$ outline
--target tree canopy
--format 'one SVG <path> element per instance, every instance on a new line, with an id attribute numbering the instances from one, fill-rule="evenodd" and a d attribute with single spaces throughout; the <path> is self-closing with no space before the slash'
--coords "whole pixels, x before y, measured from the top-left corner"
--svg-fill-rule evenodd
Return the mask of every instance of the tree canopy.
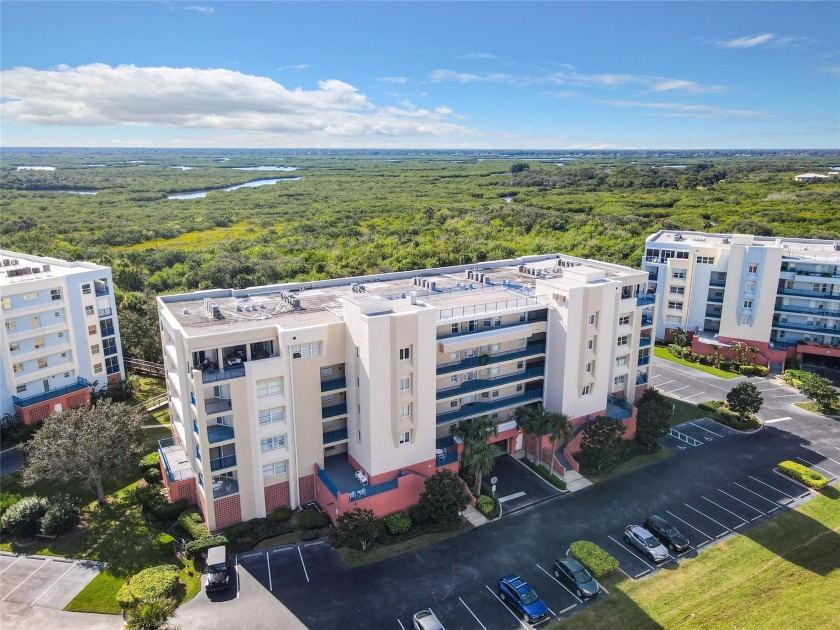
<path id="1" fill-rule="evenodd" d="M 637 412 L 635 441 L 650 452 L 655 451 L 659 447 L 658 440 L 668 434 L 670 426 L 670 419 L 672 412 L 672 407 L 661 393 L 652 387 L 647 387 L 637 403 L 638 412 Z"/>
<path id="2" fill-rule="evenodd" d="M 763 398 L 755 385 L 746 381 L 737 385 L 727 394 L 726 398 L 729 408 L 733 411 L 739 414 L 742 419 L 748 414 L 754 414 L 759 411 L 763 403 Z"/>

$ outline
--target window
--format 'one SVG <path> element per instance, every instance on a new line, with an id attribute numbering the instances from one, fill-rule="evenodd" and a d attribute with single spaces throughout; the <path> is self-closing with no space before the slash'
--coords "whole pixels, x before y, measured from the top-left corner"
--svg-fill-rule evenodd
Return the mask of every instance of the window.
<path id="1" fill-rule="evenodd" d="M 94 364 L 93 369 L 94 373 L 101 373 L 103 369 L 103 365 L 100 363 L 96 363 L 98 364 Z"/>
<path id="2" fill-rule="evenodd" d="M 53 301 L 62 299 L 61 298 L 61 294 L 60 289 L 51 289 L 50 294 L 51 292 L 51 298 Z"/>
<path id="3" fill-rule="evenodd" d="M 587 349 L 592 350 L 594 350 L 594 341 L 593 339 L 589 339 L 587 342 Z"/>
<path id="4" fill-rule="evenodd" d="M 459 378 L 458 375 L 454 375 L 450 377 L 450 381 L 451 383 L 456 384 L 459 382 Z"/>
<path id="5" fill-rule="evenodd" d="M 487 344 L 489 345 L 482 345 L 481 348 L 481 352 L 484 353 L 489 353 L 491 349 L 491 345 Z"/>
<path id="6" fill-rule="evenodd" d="M 627 345 L 629 341 L 629 336 L 625 335 L 617 338 L 617 346 Z"/>
<path id="7" fill-rule="evenodd" d="M 467 329 L 469 332 L 473 332 L 477 330 L 478 326 L 478 321 L 476 320 L 471 320 L 467 322 Z"/>
<path id="8" fill-rule="evenodd" d="M 20 346 L 19 342 L 14 342 L 9 344 L 9 348 L 10 352 L 14 352 L 19 350 Z"/>
<path id="9" fill-rule="evenodd" d="M 321 399 L 322 403 L 327 402 L 332 402 L 334 399 L 333 393 L 328 395 L 325 395 L 321 397 Z"/>
<path id="10" fill-rule="evenodd" d="M 92 325 L 88 326 L 88 334 L 91 335 L 96 335 L 97 333 L 97 326 L 95 325 Z"/>
<path id="11" fill-rule="evenodd" d="M 590 385 L 586 385 L 582 388 L 581 395 L 582 396 L 586 396 L 590 394 L 591 390 L 591 386 Z"/>
<path id="12" fill-rule="evenodd" d="M 47 358 L 42 357 L 37 359 L 37 363 L 38 369 L 44 369 L 48 367 L 48 363 Z"/>
<path id="13" fill-rule="evenodd" d="M 714 257 L 708 256 L 697 256 L 695 261 L 699 264 L 714 264 Z"/>
<path id="14" fill-rule="evenodd" d="M 457 323 L 455 323 L 451 325 L 451 333 L 453 334 L 457 334 L 459 331 L 459 324 Z"/>
<path id="15" fill-rule="evenodd" d="M 494 398 L 499 396 L 499 390 L 492 390 L 491 395 Z"/>
<path id="16" fill-rule="evenodd" d="M 523 391 L 524 389 L 524 385 L 522 384 L 517 384 L 516 387 L 516 391 L 519 392 Z"/>
<path id="17" fill-rule="evenodd" d="M 491 325 L 491 319 L 489 318 L 483 320 L 483 326 L 486 327 L 490 327 Z"/>
<path id="18" fill-rule="evenodd" d="M 517 369 L 520 370 L 524 368 L 524 363 L 523 361 L 519 361 L 518 363 L 517 361 Z"/>
<path id="19" fill-rule="evenodd" d="M 411 386 L 411 381 L 410 377 L 405 377 L 400 379 L 399 386 L 400 390 L 409 390 Z"/>
<path id="20" fill-rule="evenodd" d="M 326 366 L 320 368 L 320 373 L 322 377 L 327 376 L 332 376 L 333 372 L 333 370 L 332 366 Z"/>
<path id="21" fill-rule="evenodd" d="M 751 325 L 751 317 L 749 316 L 742 316 L 740 321 L 741 325 Z"/>
<path id="22" fill-rule="evenodd" d="M 15 330 L 16 328 L 16 323 L 14 320 L 10 320 L 5 322 L 5 326 L 7 330 Z"/>
<path id="23" fill-rule="evenodd" d="M 758 272 L 758 265 L 756 264 L 749 264 L 748 267 L 748 273 L 751 274 L 757 274 Z"/>
<path id="24" fill-rule="evenodd" d="M 270 409 L 261 409 L 259 413 L 260 424 L 270 424 L 273 422 L 282 422 L 286 417 L 286 410 L 282 407 L 274 407 Z"/>
<path id="25" fill-rule="evenodd" d="M 669 293 L 675 295 L 684 295 L 685 291 L 685 287 L 681 286 L 671 286 L 669 290 Z"/>
<path id="26" fill-rule="evenodd" d="M 476 379 L 476 373 L 474 372 L 468 372 L 463 375 L 463 380 L 467 381 L 471 381 Z"/>
<path id="27" fill-rule="evenodd" d="M 589 314 L 589 324 L 591 325 L 595 325 L 597 320 L 596 321 L 596 316 L 595 314 L 591 314 L 590 316 Z"/>
<path id="28" fill-rule="evenodd" d="M 681 324 L 681 318 L 678 316 L 667 316 L 666 319 L 666 325 L 671 326 L 680 326 Z"/>
<path id="29" fill-rule="evenodd" d="M 454 360 L 458 360 L 460 357 L 460 355 L 458 351 L 453 351 L 455 352 L 450 353 L 450 359 Z"/>
<path id="30" fill-rule="evenodd" d="M 24 294 L 23 295 L 23 299 L 27 301 L 30 300 L 37 299 L 38 297 L 38 293 L 36 292 L 29 292 Z"/>
<path id="31" fill-rule="evenodd" d="M 321 354 L 321 342 L 305 344 L 292 347 L 292 352 L 293 358 L 306 358 L 320 356 Z"/>
<path id="32" fill-rule="evenodd" d="M 669 301 L 668 304 L 668 308 L 671 309 L 678 310 L 682 310 L 683 308 L 683 302 L 681 301 Z"/>
<path id="33" fill-rule="evenodd" d="M 672 273 L 672 278 L 675 279 L 685 279 L 686 277 L 686 270 L 673 270 Z"/>
<path id="34" fill-rule="evenodd" d="M 283 388 L 282 379 L 273 379 L 269 380 L 257 381 L 257 397 L 263 397 L 276 394 L 283 394 Z"/>
<path id="35" fill-rule="evenodd" d="M 618 323 L 619 326 L 625 325 L 629 325 L 630 321 L 630 316 L 628 315 L 624 315 L 619 318 Z"/>
<path id="36" fill-rule="evenodd" d="M 450 407 L 457 407 L 458 405 L 458 401 L 456 400 L 452 400 L 450 403 Z"/>
<path id="37" fill-rule="evenodd" d="M 13 365 L 13 371 L 14 373 L 18 373 L 23 371 L 23 364 L 21 363 L 17 363 Z"/>
<path id="38" fill-rule="evenodd" d="M 470 358 L 475 356 L 476 355 L 476 351 L 474 348 L 470 348 L 463 351 L 463 354 L 464 358 Z"/>
<path id="39" fill-rule="evenodd" d="M 748 293 L 754 293 L 756 284 L 755 281 L 747 281 L 745 285 L 745 292 Z"/>
<path id="40" fill-rule="evenodd" d="M 411 415 L 411 404 L 406 404 L 408 405 L 402 405 L 400 408 L 400 417 L 407 417 Z"/>
<path id="41" fill-rule="evenodd" d="M 16 388 L 16 393 L 21 394 L 21 393 L 25 393 L 27 388 L 27 385 L 23 384 L 25 385 L 18 385 Z"/>
<path id="42" fill-rule="evenodd" d="M 592 362 L 587 362 L 586 365 L 585 370 L 587 373 L 591 373 L 592 371 Z"/>
<path id="43" fill-rule="evenodd" d="M 0 301 L 2 304 L 2 309 L 5 310 L 10 310 L 12 307 L 11 303 L 11 299 L 8 297 L 3 297 Z"/>
<path id="44" fill-rule="evenodd" d="M 616 367 L 619 367 L 627 365 L 628 359 L 628 355 L 623 355 L 625 356 L 617 357 L 616 360 Z"/>
<path id="45" fill-rule="evenodd" d="M 746 309 L 752 309 L 753 305 L 753 300 L 751 299 L 745 299 L 743 302 L 743 308 Z"/>
<path id="46" fill-rule="evenodd" d="M 411 351 L 410 347 L 404 347 L 406 348 L 401 348 L 399 351 L 399 359 L 402 360 L 409 360 L 411 357 Z"/>
<path id="47" fill-rule="evenodd" d="M 286 447 L 286 435 L 283 434 L 261 439 L 261 452 L 266 452 Z"/>
<path id="48" fill-rule="evenodd" d="M 476 400 L 476 396 L 474 395 L 468 395 L 463 398 L 463 404 L 470 404 L 475 402 Z"/>
<path id="49" fill-rule="evenodd" d="M 288 461 L 283 461 L 281 462 L 277 462 L 263 466 L 263 477 L 269 477 L 286 473 L 288 468 Z"/>
<path id="50" fill-rule="evenodd" d="M 616 376 L 614 379 L 614 385 L 621 385 L 625 383 L 626 379 L 626 375 L 619 375 L 621 376 Z"/>
<path id="51" fill-rule="evenodd" d="M 118 357 L 114 356 L 106 358 L 105 362 L 106 370 L 108 374 L 113 374 L 119 371 Z"/>
<path id="52" fill-rule="evenodd" d="M 679 259 L 688 259 L 689 255 L 690 254 L 686 251 L 677 251 L 676 254 L 676 258 Z"/>
<path id="53" fill-rule="evenodd" d="M 91 293 L 91 285 L 89 284 L 83 284 L 82 287 L 82 293 L 86 295 Z"/>
<path id="54" fill-rule="evenodd" d="M 43 348 L 45 344 L 45 340 L 44 337 L 36 337 L 34 340 L 34 347 L 37 349 Z"/>
<path id="55" fill-rule="evenodd" d="M 525 347 L 527 342 L 525 338 L 522 338 L 517 340 L 516 347 L 519 348 L 523 348 Z"/>
<path id="56" fill-rule="evenodd" d="M 41 321 L 40 316 L 34 316 L 30 318 L 30 323 L 32 328 L 39 328 L 41 325 Z"/>
<path id="57" fill-rule="evenodd" d="M 501 317 L 496 317 L 493 321 L 493 325 L 494 327 L 498 327 L 501 326 Z"/>
<path id="58" fill-rule="evenodd" d="M 85 306 L 85 315 L 88 316 L 93 316 L 94 314 L 94 306 L 90 305 L 86 305 L 88 306 Z"/>
<path id="59" fill-rule="evenodd" d="M 519 321 L 520 323 L 524 323 L 526 321 L 526 317 L 527 317 L 525 313 L 520 313 L 519 316 Z"/>
<path id="60" fill-rule="evenodd" d="M 410 431 L 406 431 L 406 432 L 401 433 L 399 443 L 401 444 L 405 444 L 410 442 Z"/>

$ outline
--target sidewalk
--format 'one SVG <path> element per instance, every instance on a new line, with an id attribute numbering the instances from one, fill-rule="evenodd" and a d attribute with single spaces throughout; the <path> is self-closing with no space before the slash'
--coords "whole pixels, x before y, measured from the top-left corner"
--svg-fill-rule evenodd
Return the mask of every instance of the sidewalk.
<path id="1" fill-rule="evenodd" d="M 462 516 L 474 527 L 478 527 L 488 523 L 489 522 L 486 517 L 479 512 L 476 508 L 469 504 L 462 513 Z"/>

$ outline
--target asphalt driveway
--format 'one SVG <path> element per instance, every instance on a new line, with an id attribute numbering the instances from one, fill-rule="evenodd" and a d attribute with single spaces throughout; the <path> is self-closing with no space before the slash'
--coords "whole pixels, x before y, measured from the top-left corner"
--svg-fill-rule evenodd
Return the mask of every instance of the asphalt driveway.
<path id="1" fill-rule="evenodd" d="M 493 477 L 497 478 L 495 495 L 502 505 L 503 515 L 507 514 L 562 494 L 560 491 L 512 456 L 506 454 L 495 457 L 495 462 L 492 472 L 485 477 L 488 484 Z"/>

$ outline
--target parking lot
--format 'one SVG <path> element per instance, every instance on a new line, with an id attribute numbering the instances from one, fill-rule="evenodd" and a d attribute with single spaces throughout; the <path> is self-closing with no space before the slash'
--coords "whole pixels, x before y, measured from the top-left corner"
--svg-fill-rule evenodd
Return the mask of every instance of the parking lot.
<path id="1" fill-rule="evenodd" d="M 28 556 L 0 553 L 0 601 L 9 602 L 30 606 L 39 606 L 61 610 L 104 568 L 101 563 L 82 561 L 51 557 Z"/>
<path id="2" fill-rule="evenodd" d="M 672 451 L 680 451 L 688 448 L 697 447 L 738 434 L 736 430 L 707 418 L 702 418 L 682 423 L 671 428 L 671 432 L 665 437 L 662 443 L 665 448 Z"/>

